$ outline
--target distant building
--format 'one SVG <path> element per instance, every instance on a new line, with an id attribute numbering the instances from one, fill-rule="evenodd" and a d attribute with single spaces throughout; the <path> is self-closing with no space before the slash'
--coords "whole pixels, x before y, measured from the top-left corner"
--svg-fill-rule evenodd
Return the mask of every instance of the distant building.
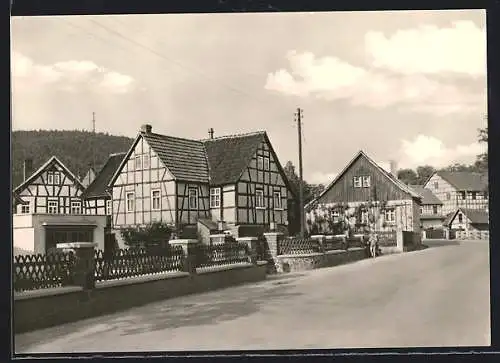
<path id="1" fill-rule="evenodd" d="M 451 213 L 455 213 L 458 208 L 488 210 L 488 173 L 461 172 L 437 171 L 425 182 L 424 187 L 430 190 L 443 203 L 442 212 L 446 216 Z"/>
<path id="2" fill-rule="evenodd" d="M 443 226 L 444 217 L 442 208 L 443 204 L 439 198 L 433 194 L 431 190 L 420 185 L 410 185 L 411 189 L 421 196 L 420 214 L 421 228 L 425 229 L 434 228 L 442 228 Z"/>
<path id="3" fill-rule="evenodd" d="M 489 214 L 485 210 L 475 209 L 458 208 L 455 212 L 449 215 L 444 222 L 445 227 L 452 231 L 487 231 L 489 228 Z"/>
<path id="4" fill-rule="evenodd" d="M 96 173 L 93 167 L 91 165 L 89 169 L 81 181 L 83 186 L 86 188 L 90 185 L 95 178 L 96 177 Z"/>

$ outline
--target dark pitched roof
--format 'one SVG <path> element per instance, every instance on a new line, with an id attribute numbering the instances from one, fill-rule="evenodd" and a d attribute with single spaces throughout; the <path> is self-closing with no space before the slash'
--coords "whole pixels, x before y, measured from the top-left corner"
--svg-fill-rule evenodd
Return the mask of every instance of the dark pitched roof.
<path id="1" fill-rule="evenodd" d="M 201 141 L 192 140 L 151 133 L 141 133 L 144 138 L 150 146 L 156 153 L 160 159 L 176 179 L 191 181 L 209 182 L 208 164 L 204 146 Z"/>
<path id="2" fill-rule="evenodd" d="M 471 209 L 460 208 L 460 212 L 461 210 L 468 218 L 471 222 L 473 224 L 488 224 L 489 222 L 489 214 L 485 210 Z"/>
<path id="3" fill-rule="evenodd" d="M 243 171 L 256 151 L 258 147 L 265 139 L 265 132 L 256 132 L 253 133 L 229 136 L 203 140 L 202 142 L 205 148 L 209 167 L 210 182 L 215 185 L 219 185 L 237 182 Z"/>
<path id="4" fill-rule="evenodd" d="M 456 210 L 455 212 L 451 212 L 446 215 L 444 219 L 443 224 L 445 226 L 449 226 L 451 222 L 452 221 L 454 216 L 456 215 Z"/>
<path id="5" fill-rule="evenodd" d="M 421 204 L 424 205 L 437 205 L 435 204 L 441 205 L 443 204 L 439 198 L 437 198 L 431 190 L 420 185 L 410 185 L 410 188 L 414 190 L 415 192 L 421 196 Z"/>
<path id="6" fill-rule="evenodd" d="M 106 162 L 102 168 L 94 179 L 82 194 L 82 198 L 89 198 L 104 197 L 108 195 L 107 191 L 107 187 L 112 177 L 120 165 L 126 153 L 119 153 L 111 154 Z"/>
<path id="7" fill-rule="evenodd" d="M 463 191 L 482 191 L 487 189 L 488 185 L 488 177 L 487 173 L 463 172 L 437 171 L 437 174 L 444 179 L 454 187 L 458 190 Z"/>

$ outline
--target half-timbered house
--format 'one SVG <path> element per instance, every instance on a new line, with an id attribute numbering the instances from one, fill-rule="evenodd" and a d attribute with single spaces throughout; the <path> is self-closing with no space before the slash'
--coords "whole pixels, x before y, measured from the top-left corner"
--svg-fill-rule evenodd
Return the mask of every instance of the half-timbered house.
<path id="1" fill-rule="evenodd" d="M 359 151 L 355 156 L 330 184 L 326 187 L 322 193 L 305 207 L 307 225 L 311 226 L 324 218 L 323 213 L 333 210 L 333 218 L 342 218 L 347 215 L 351 225 L 355 228 L 364 229 L 371 226 L 380 231 L 394 231 L 399 230 L 420 233 L 420 209 L 421 197 L 410 188 L 370 159 L 363 151 Z M 369 220 L 370 213 L 375 216 L 375 220 Z"/>
<path id="2" fill-rule="evenodd" d="M 487 231 L 489 228 L 489 215 L 485 210 L 477 209 L 458 208 L 455 212 L 450 214 L 446 219 L 444 223 L 445 227 L 452 231 Z"/>
<path id="3" fill-rule="evenodd" d="M 440 199 L 443 204 L 442 210 L 444 215 L 448 215 L 456 212 L 458 208 L 488 210 L 488 177 L 486 173 L 463 172 L 436 171 L 425 183 L 424 187 L 429 189 Z"/>
<path id="4" fill-rule="evenodd" d="M 75 175 L 56 157 L 53 156 L 30 176 L 25 175 L 25 180 L 17 187 L 13 191 L 14 197 L 25 202 L 19 203 L 17 213 L 24 213 L 73 214 L 83 214 L 83 209 L 81 195 L 85 188 Z"/>
<path id="5" fill-rule="evenodd" d="M 124 227 L 141 225 L 156 221 L 161 221 L 173 226 L 178 230 L 190 230 L 196 233 L 198 222 L 203 221 L 204 225 L 219 224 L 239 235 L 242 227 L 250 228 L 255 227 L 264 228 L 272 223 L 281 226 L 287 225 L 287 201 L 289 197 L 289 189 L 286 177 L 266 133 L 262 132 L 213 138 L 202 140 L 192 140 L 153 133 L 150 125 L 144 125 L 110 181 L 109 185 L 112 190 L 112 222 L 114 228 L 119 229 Z"/>
<path id="6" fill-rule="evenodd" d="M 90 216 L 85 214 L 81 198 L 84 188 L 78 179 L 57 157 L 53 156 L 37 170 L 33 174 L 29 174 L 32 164 L 31 160 L 25 162 L 25 175 L 24 180 L 13 192 L 13 199 L 18 201 L 17 210 L 13 217 L 13 243 L 14 247 L 37 253 L 47 253 L 56 248 L 57 243 L 72 242 L 96 242 L 99 248 L 104 248 L 104 229 L 106 222 L 106 216 Z"/>
<path id="7" fill-rule="evenodd" d="M 412 189 L 421 196 L 420 216 L 421 224 L 421 228 L 426 229 L 443 229 L 443 222 L 445 217 L 442 210 L 443 204 L 439 198 L 433 194 L 431 190 L 420 185 L 410 185 L 411 189 Z"/>

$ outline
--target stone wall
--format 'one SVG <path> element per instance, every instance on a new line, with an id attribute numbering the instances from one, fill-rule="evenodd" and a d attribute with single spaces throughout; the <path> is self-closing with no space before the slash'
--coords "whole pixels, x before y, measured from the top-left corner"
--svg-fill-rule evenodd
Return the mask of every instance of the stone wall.
<path id="1" fill-rule="evenodd" d="M 353 248 L 346 251 L 344 250 L 336 250 L 323 253 L 315 253 L 299 255 L 279 255 L 275 257 L 275 263 L 278 272 L 292 272 L 316 269 L 326 267 L 331 267 L 339 265 L 364 259 L 368 257 L 364 248 Z"/>

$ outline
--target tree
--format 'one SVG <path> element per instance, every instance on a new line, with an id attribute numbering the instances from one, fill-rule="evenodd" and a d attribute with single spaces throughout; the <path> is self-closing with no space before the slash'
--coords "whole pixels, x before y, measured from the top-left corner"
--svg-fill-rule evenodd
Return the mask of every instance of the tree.
<path id="1" fill-rule="evenodd" d="M 488 169 L 488 152 L 486 151 L 487 152 L 481 154 L 477 156 L 476 161 L 474 165 L 478 170 L 479 171 L 487 171 Z M 486 127 L 486 128 L 478 130 L 478 141 L 481 143 L 488 143 L 488 127 Z"/>
<path id="2" fill-rule="evenodd" d="M 426 182 L 429 177 L 436 171 L 434 167 L 427 165 L 423 166 L 421 166 L 417 167 L 416 171 L 417 177 L 417 184 L 422 185 Z"/>
<path id="3" fill-rule="evenodd" d="M 397 173 L 397 178 L 406 184 L 417 184 L 417 181 L 418 177 L 416 172 L 412 169 L 400 169 Z"/>

